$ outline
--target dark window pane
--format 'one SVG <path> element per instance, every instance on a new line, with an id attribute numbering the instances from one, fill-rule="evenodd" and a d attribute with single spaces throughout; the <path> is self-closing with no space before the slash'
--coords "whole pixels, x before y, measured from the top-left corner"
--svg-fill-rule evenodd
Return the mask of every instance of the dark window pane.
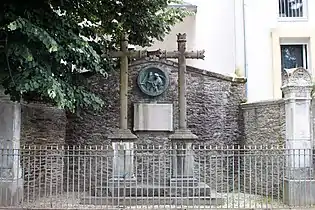
<path id="1" fill-rule="evenodd" d="M 304 0 L 279 0 L 279 13 L 280 17 L 303 17 L 303 7 L 305 6 L 304 4 Z"/>
<path id="2" fill-rule="evenodd" d="M 300 67 L 304 67 L 303 64 L 303 45 L 281 45 L 281 55 L 282 69 L 286 68 L 287 69 Z M 305 68 L 307 68 L 306 66 Z"/>

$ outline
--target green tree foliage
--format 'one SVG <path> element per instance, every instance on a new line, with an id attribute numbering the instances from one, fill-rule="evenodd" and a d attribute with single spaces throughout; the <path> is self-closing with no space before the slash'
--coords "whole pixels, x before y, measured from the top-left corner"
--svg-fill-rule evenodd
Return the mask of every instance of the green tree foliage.
<path id="1" fill-rule="evenodd" d="M 89 70 L 91 73 L 106 77 L 106 72 L 112 70 L 114 61 L 106 54 L 116 47 L 122 32 L 128 32 L 130 44 L 142 46 L 149 46 L 154 39 L 162 40 L 166 33 L 170 32 L 170 27 L 187 15 L 185 10 L 167 6 L 176 0 L 49 0 L 2 0 L 0 15 L 0 83 L 13 101 L 27 100 L 41 100 L 74 112 L 78 108 L 91 108 L 95 110 L 99 109 L 104 103 L 98 96 L 90 92 L 86 84 L 87 78 L 82 74 L 82 70 Z"/>

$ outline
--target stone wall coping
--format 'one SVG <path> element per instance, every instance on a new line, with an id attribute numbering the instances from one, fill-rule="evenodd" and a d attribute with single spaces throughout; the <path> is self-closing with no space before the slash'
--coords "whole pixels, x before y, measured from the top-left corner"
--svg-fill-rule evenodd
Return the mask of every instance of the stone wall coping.
<path id="1" fill-rule="evenodd" d="M 253 102 L 249 103 L 245 103 L 241 104 L 241 109 L 244 109 L 242 110 L 257 108 L 262 106 L 273 105 L 279 105 L 284 103 L 284 100 L 282 99 L 278 99 L 274 100 L 268 100 Z"/>
<path id="2" fill-rule="evenodd" d="M 187 72 L 191 72 L 206 76 L 218 79 L 229 81 L 235 83 L 242 83 L 242 84 L 247 82 L 247 79 L 243 77 L 235 77 L 229 76 L 214 72 L 202 69 L 201 69 L 187 65 Z M 178 63 L 170 60 L 162 60 L 144 59 L 140 59 L 138 60 L 133 62 L 128 66 L 131 67 L 136 66 L 147 63 L 158 63 L 166 65 L 172 67 L 178 67 Z"/>

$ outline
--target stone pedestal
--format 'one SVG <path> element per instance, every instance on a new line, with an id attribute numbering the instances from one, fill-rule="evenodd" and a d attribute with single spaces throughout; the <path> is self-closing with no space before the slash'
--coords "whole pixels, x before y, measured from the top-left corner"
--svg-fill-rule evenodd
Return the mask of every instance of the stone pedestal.
<path id="1" fill-rule="evenodd" d="M 0 206 L 12 206 L 16 205 L 22 201 L 23 195 L 23 188 L 22 169 L 20 165 L 20 134 L 21 116 L 21 112 L 20 105 L 16 103 L 10 102 L 7 97 L 0 93 Z"/>
<path id="2" fill-rule="evenodd" d="M 172 177 L 170 181 L 170 186 L 197 186 L 198 182 L 194 176 L 194 156 L 192 148 L 192 142 L 198 137 L 192 133 L 188 130 L 176 130 L 174 134 L 169 137 L 172 142 L 173 155 L 172 164 Z"/>
<path id="3" fill-rule="evenodd" d="M 312 150 L 311 133 L 311 101 L 312 79 L 308 71 L 302 68 L 286 70 L 283 75 L 283 85 L 282 90 L 284 94 L 286 121 L 286 151 L 285 158 L 286 166 L 284 186 L 284 202 L 289 205 L 302 206 L 315 204 L 315 186 L 313 170 Z"/>
<path id="4" fill-rule="evenodd" d="M 284 182 L 284 193 L 283 200 L 284 198 L 284 203 L 291 206 L 305 206 L 314 205 L 315 197 L 315 180 L 299 180 L 285 179 Z"/>
<path id="5" fill-rule="evenodd" d="M 115 188 L 121 185 L 129 185 L 129 186 L 134 184 L 136 180 L 134 176 L 134 142 L 138 137 L 132 134 L 130 130 L 126 129 L 121 129 L 113 135 L 109 136 L 110 140 L 111 139 L 114 152 L 113 161 L 113 177 L 109 181 L 109 188 Z"/>

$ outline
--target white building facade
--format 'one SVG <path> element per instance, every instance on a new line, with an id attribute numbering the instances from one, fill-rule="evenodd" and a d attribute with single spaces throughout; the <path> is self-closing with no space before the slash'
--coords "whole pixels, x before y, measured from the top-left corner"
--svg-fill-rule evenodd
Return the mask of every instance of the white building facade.
<path id="1" fill-rule="evenodd" d="M 248 90 L 248 100 L 253 101 L 282 98 L 282 94 L 280 89 L 281 85 L 281 72 L 282 68 L 291 69 L 289 68 L 304 67 L 314 76 L 315 58 L 313 55 L 315 52 L 315 17 L 311 14 L 315 14 L 315 1 L 311 0 L 245 0 L 244 4 L 245 12 L 245 30 L 247 74 L 248 82 L 247 86 Z"/>
<path id="2" fill-rule="evenodd" d="M 157 42 L 150 49 L 161 49 L 172 50 L 177 48 L 176 37 L 176 33 L 187 33 L 188 40 L 187 45 L 188 50 L 192 50 L 205 49 L 205 60 L 190 60 L 187 64 L 200 68 L 228 75 L 234 74 L 236 69 L 240 71 L 248 79 L 247 86 L 247 96 L 248 102 L 281 98 L 282 97 L 281 86 L 281 68 L 305 67 L 315 76 L 315 56 L 311 56 L 315 51 L 315 15 L 315 0 L 215 0 L 188 0 L 184 6 L 194 11 L 197 5 L 197 14 L 186 18 L 183 22 L 176 25 L 171 32 L 162 43 Z"/>

